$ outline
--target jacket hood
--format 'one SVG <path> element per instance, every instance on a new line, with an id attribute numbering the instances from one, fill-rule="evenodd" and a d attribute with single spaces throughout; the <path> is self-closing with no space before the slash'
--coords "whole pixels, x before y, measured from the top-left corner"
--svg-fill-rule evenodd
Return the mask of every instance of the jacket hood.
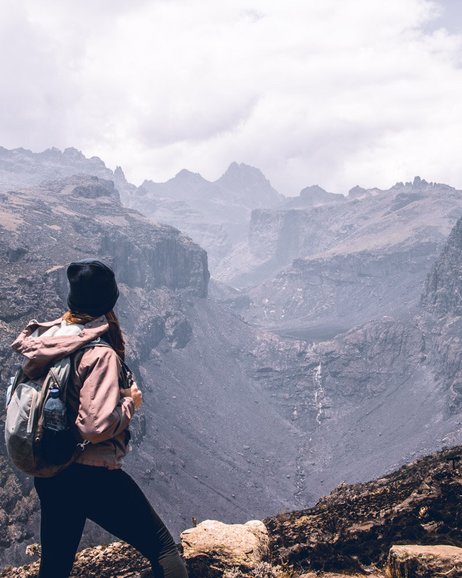
<path id="1" fill-rule="evenodd" d="M 50 322 L 41 323 L 32 319 L 11 345 L 13 349 L 27 358 L 27 362 L 23 368 L 24 372 L 31 378 L 36 378 L 44 374 L 50 365 L 57 360 L 73 353 L 89 342 L 101 336 L 108 330 L 109 326 L 106 317 L 102 316 L 84 325 L 84 326 L 74 334 L 43 334 L 56 325 L 61 327 L 62 317 Z"/>

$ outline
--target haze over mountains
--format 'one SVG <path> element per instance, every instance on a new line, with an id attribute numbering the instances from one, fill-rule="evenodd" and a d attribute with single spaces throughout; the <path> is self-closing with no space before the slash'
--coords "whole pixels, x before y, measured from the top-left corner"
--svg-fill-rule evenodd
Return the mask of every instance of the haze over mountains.
<path id="1" fill-rule="evenodd" d="M 138 419 L 135 447 L 127 463 L 175 533 L 189 525 L 191 517 L 241 521 L 308 506 L 341 481 L 359 481 L 378 476 L 417 455 L 460 442 L 462 365 L 459 361 L 462 300 L 462 193 L 446 185 L 431 184 L 419 179 L 384 191 L 355 188 L 346 198 L 311 186 L 289 200 L 279 195 L 257 169 L 233 163 L 223 177 L 213 183 L 185 170 L 166 183 L 145 182 L 139 189 L 127 183 L 121 168 L 112 173 L 99 159 L 87 159 L 76 150 L 34 152 L 0 149 L 0 256 L 2 268 L 0 311 L 2 379 L 6 378 L 14 362 L 8 344 L 30 317 L 48 317 L 62 313 L 66 294 L 65 265 L 74 258 L 96 255 L 114 265 L 121 286 L 120 315 L 129 337 L 131 360 L 139 373 L 145 393 L 144 416 Z M 29 480 L 15 476 L 0 447 L 0 474 L 7 489 L 0 494 L 0 512 L 5 521 L 0 536 L 6 559 L 20 558 L 24 541 L 31 541 L 37 530 L 36 508 Z M 210 283 L 205 248 L 212 257 L 211 274 L 221 280 Z"/>

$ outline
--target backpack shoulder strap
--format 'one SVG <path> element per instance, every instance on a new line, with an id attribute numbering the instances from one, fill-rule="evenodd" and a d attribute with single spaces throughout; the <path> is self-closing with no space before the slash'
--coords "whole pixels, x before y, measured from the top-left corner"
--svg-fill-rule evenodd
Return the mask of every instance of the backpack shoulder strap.
<path id="1" fill-rule="evenodd" d="M 77 367 L 81 360 L 85 350 L 95 347 L 105 347 L 113 349 L 111 345 L 106 341 L 100 337 L 99 337 L 82 346 L 72 354 L 72 367 L 73 371 L 77 371 Z M 119 357 L 121 365 L 121 387 L 130 387 L 133 380 L 133 373 L 125 362 Z"/>

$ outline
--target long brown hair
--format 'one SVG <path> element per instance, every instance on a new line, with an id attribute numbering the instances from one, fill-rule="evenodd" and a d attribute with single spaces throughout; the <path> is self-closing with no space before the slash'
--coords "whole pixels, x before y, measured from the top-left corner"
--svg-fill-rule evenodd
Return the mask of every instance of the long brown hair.
<path id="1" fill-rule="evenodd" d="M 125 360 L 125 341 L 120 326 L 119 320 L 113 310 L 112 310 L 104 314 L 109 325 L 108 330 L 102 337 L 106 339 L 122 360 Z M 63 315 L 63 320 L 69 323 L 74 323 L 85 324 L 97 318 L 85 313 L 74 313 L 69 310 Z"/>

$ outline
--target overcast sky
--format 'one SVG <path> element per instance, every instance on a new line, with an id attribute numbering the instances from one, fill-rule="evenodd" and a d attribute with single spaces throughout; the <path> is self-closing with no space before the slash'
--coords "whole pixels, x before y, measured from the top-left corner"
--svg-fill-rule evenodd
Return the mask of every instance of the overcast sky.
<path id="1" fill-rule="evenodd" d="M 462 187 L 462 2 L 458 0 L 82 0 L 2 0 L 0 16 L 0 145 L 10 148 L 22 146 L 37 151 L 53 146 L 80 148 L 87 156 L 98 155 L 112 168 L 122 164 L 128 179 L 137 184 L 146 178 L 163 182 L 185 167 L 212 180 L 218 178 L 234 160 L 259 167 L 281 193 L 295 194 L 306 185 L 318 184 L 334 192 L 345 192 L 354 185 L 389 187 L 397 181 L 413 179 L 413 175 Z"/>

